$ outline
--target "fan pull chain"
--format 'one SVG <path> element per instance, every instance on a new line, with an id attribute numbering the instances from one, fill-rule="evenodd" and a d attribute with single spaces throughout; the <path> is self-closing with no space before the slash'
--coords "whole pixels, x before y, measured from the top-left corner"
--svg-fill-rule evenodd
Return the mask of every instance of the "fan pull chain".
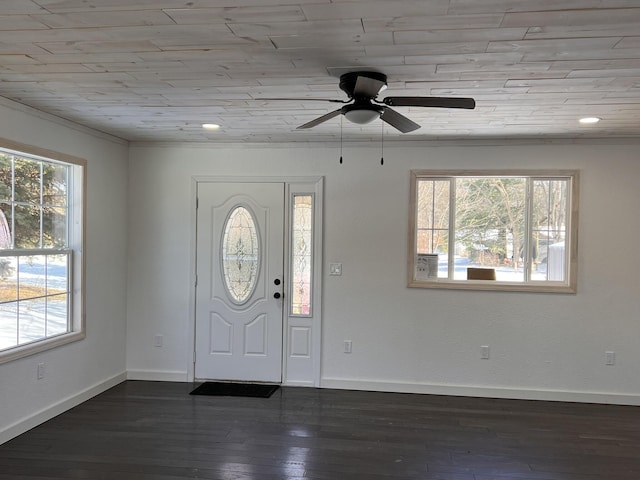
<path id="1" fill-rule="evenodd" d="M 340 123 L 340 158 L 339 163 L 342 164 L 343 162 L 343 117 L 341 114 Z"/>
<path id="2" fill-rule="evenodd" d="M 381 125 L 381 157 L 380 164 L 383 165 L 384 165 L 384 123 L 382 120 Z"/>

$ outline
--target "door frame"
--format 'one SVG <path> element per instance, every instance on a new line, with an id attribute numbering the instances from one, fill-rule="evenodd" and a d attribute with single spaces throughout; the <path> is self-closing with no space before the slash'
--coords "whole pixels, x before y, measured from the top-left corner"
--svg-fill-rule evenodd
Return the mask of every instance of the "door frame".
<path id="1" fill-rule="evenodd" d="M 195 382 L 196 308 L 197 198 L 198 183 L 275 183 L 284 184 L 285 189 L 284 216 L 284 289 L 282 341 L 282 385 L 320 387 L 321 369 L 322 326 L 323 232 L 323 199 L 324 177 L 258 176 L 213 176 L 200 175 L 191 177 L 190 225 L 189 310 L 187 345 L 187 382 Z M 313 307 L 311 316 L 292 316 L 290 312 L 289 293 L 291 265 L 291 229 L 292 197 L 297 194 L 312 195 L 314 200 L 312 279 L 313 284 L 312 291 Z"/>

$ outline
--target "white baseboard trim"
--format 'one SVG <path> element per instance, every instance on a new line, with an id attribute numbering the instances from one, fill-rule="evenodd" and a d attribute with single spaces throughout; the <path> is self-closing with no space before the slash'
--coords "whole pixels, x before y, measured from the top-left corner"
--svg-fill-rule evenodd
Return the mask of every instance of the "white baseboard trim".
<path id="1" fill-rule="evenodd" d="M 314 387 L 314 383 L 313 382 L 301 381 L 286 381 L 282 383 L 282 386 L 309 387 Z"/>
<path id="2" fill-rule="evenodd" d="M 392 392 L 475 397 L 513 399 L 573 402 L 640 406 L 640 395 L 635 395 L 599 392 L 548 390 L 516 389 L 497 387 L 465 386 L 391 382 L 387 381 L 363 380 L 358 380 L 338 378 L 322 378 L 321 383 L 321 388 L 329 388 L 355 390 Z"/>
<path id="3" fill-rule="evenodd" d="M 127 380 L 163 381 L 170 382 L 188 382 L 188 372 L 184 371 L 172 371 L 150 370 L 127 370 Z"/>
<path id="4" fill-rule="evenodd" d="M 58 402 L 35 413 L 19 420 L 0 431 L 0 445 L 55 417 L 60 414 L 121 383 L 126 380 L 126 373 L 122 373 L 100 382 L 80 392 L 70 396 Z"/>

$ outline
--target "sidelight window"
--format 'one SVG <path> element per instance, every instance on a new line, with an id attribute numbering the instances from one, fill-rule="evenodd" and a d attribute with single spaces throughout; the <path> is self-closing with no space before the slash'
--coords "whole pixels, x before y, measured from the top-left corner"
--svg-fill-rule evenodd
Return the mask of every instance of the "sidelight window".
<path id="1" fill-rule="evenodd" d="M 292 245 L 291 271 L 292 275 L 291 284 L 291 298 L 290 309 L 293 316 L 311 316 L 312 286 L 313 242 L 313 195 L 294 194 L 293 198 Z"/>

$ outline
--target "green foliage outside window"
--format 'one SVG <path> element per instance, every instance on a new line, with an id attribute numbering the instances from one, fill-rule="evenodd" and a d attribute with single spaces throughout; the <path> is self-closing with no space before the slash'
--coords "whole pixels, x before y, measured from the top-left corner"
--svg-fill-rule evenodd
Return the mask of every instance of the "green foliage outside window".
<path id="1" fill-rule="evenodd" d="M 66 224 L 67 206 L 67 167 L 63 165 L 20 157 L 5 153 L 0 153 L 0 248 L 28 249 L 47 248 L 65 248 L 67 244 Z"/>

